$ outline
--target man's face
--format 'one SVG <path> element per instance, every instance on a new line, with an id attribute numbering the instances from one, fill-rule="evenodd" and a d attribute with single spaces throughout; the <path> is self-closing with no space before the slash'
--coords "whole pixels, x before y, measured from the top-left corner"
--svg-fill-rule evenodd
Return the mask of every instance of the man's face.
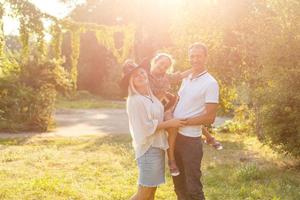
<path id="1" fill-rule="evenodd" d="M 193 68 L 200 68 L 204 67 L 204 66 L 206 59 L 205 51 L 201 48 L 192 48 L 191 50 L 190 48 L 189 55 L 189 59 L 190 63 Z"/>

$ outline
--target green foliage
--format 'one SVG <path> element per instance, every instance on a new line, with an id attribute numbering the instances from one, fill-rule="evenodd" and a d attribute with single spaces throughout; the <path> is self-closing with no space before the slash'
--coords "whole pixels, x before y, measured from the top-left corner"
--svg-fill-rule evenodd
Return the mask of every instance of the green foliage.
<path id="1" fill-rule="evenodd" d="M 197 41 L 206 43 L 209 52 L 208 67 L 221 84 L 221 94 L 221 107 L 225 110 L 228 105 L 234 105 L 235 115 L 234 119 L 223 127 L 228 131 L 240 133 L 247 132 L 256 134 L 273 148 L 299 157 L 300 142 L 299 135 L 299 120 L 300 112 L 298 100 L 299 84 L 299 60 L 300 51 L 299 47 L 300 15 L 300 2 L 295 0 L 287 0 L 283 1 L 277 0 L 268 1 L 252 0 L 240 1 L 232 0 L 230 1 L 202 1 L 182 3 L 171 32 L 175 47 L 170 49 L 175 58 L 178 58 L 178 65 L 183 68 L 189 65 L 186 58 L 188 45 Z M 240 102 L 247 104 L 248 108 L 244 111 L 238 111 Z M 232 98 L 231 91 L 237 88 L 242 90 L 237 90 L 237 99 Z"/>
<path id="2" fill-rule="evenodd" d="M 51 28 L 51 34 L 53 37 L 51 43 L 53 57 L 56 59 L 60 59 L 61 58 L 62 50 L 62 31 L 60 26 L 58 25 L 60 24 L 55 23 Z"/>
<path id="3" fill-rule="evenodd" d="M 253 164 L 249 164 L 251 165 L 246 165 L 241 167 L 236 173 L 237 177 L 242 181 L 246 181 L 257 180 L 261 179 L 263 177 L 263 173 L 259 170 L 257 166 Z"/>
<path id="4" fill-rule="evenodd" d="M 261 84 L 253 91 L 254 100 L 258 109 L 256 113 L 259 124 L 262 129 L 261 135 L 263 140 L 273 148 L 278 151 L 290 154 L 300 158 L 300 97 L 299 93 L 300 83 L 299 79 L 300 75 L 300 63 L 299 59 L 300 51 L 300 39 L 299 35 L 300 27 L 300 15 L 299 13 L 300 5 L 299 1 L 289 0 L 284 3 L 281 1 L 276 1 L 270 3 L 271 9 L 279 15 L 270 18 L 269 24 L 265 25 L 265 32 L 274 34 L 273 40 L 268 42 L 270 46 L 263 48 L 261 52 L 264 57 L 261 62 L 264 67 L 262 72 L 263 80 Z"/>
<path id="5" fill-rule="evenodd" d="M 4 9 L 2 5 L 0 5 L 0 61 L 1 59 L 4 55 L 4 49 L 5 41 L 4 36 L 3 23 L 3 19 Z"/>
<path id="6" fill-rule="evenodd" d="M 31 87 L 35 89 L 38 88 L 43 85 L 47 84 L 51 84 L 55 87 L 56 91 L 58 91 L 61 93 L 65 93 L 69 92 L 71 87 L 71 83 L 69 79 L 68 80 L 68 75 L 67 73 L 61 65 L 63 63 L 59 60 L 43 60 L 39 61 L 38 59 L 34 58 L 27 63 L 23 64 L 21 73 L 20 74 L 20 81 Z"/>
<path id="7" fill-rule="evenodd" d="M 77 67 L 80 51 L 80 29 L 77 28 L 71 31 L 71 50 L 72 48 L 71 57 L 71 70 L 70 72 L 73 88 L 75 92 L 77 88 L 77 78 L 78 72 Z"/>
<path id="8" fill-rule="evenodd" d="M 56 108 L 61 109 L 97 109 L 101 108 L 118 109 L 123 109 L 126 107 L 125 106 L 124 102 L 120 102 L 108 100 L 103 99 L 103 97 L 93 95 L 86 91 L 79 91 L 74 94 L 70 96 L 58 96 L 56 103 Z"/>
<path id="9" fill-rule="evenodd" d="M 132 46 L 134 33 L 134 29 L 131 25 L 127 30 L 127 26 L 117 27 L 111 27 L 87 23 L 79 23 L 69 20 L 59 20 L 54 17 L 44 13 L 37 9 L 34 4 L 28 1 L 18 0 L 2 0 L 0 10 L 0 56 L 1 60 L 0 65 L 0 97 L 0 117 L 1 119 L 0 130 L 17 131 L 30 130 L 39 131 L 43 131 L 47 130 L 52 122 L 52 114 L 54 107 L 55 98 L 57 92 L 63 93 L 69 93 L 71 88 L 76 92 L 78 74 L 77 70 L 80 53 L 80 41 L 81 33 L 87 30 L 99 33 L 99 30 L 109 33 L 109 39 L 98 37 L 98 42 L 104 43 L 106 48 L 109 48 L 121 63 L 128 55 Z M 2 22 L 2 17 L 4 12 L 4 8 L 8 10 L 10 15 L 20 20 L 20 35 L 19 37 L 22 48 L 19 56 L 17 51 L 13 57 L 9 50 L 4 53 L 4 38 Z M 70 31 L 71 38 L 70 71 L 68 75 L 62 66 L 64 61 L 61 56 L 62 31 Z M 53 23 L 51 31 L 52 39 L 50 46 L 50 55 L 48 55 L 47 45 L 44 38 L 46 31 L 43 22 L 44 18 Z M 114 44 L 114 35 L 116 31 L 119 32 L 124 32 L 124 48 L 121 46 L 116 47 Z M 107 85 L 107 89 L 114 91 L 118 89 L 114 84 L 113 86 Z M 110 75 L 108 81 L 112 81 L 111 77 L 118 78 L 120 77 Z M 55 60 L 51 61 L 52 56 Z"/>
<path id="10" fill-rule="evenodd" d="M 45 28 L 43 24 L 43 20 L 46 19 L 54 24 L 52 30 L 50 31 L 52 35 L 52 46 L 53 54 L 56 59 L 60 59 L 61 54 L 62 30 L 71 32 L 70 77 L 75 91 L 77 88 L 77 84 L 78 74 L 77 67 L 80 54 L 80 37 L 82 32 L 87 31 L 92 31 L 96 33 L 99 44 L 100 43 L 113 53 L 118 62 L 123 62 L 128 56 L 132 48 L 135 30 L 134 26 L 110 26 L 76 22 L 64 19 L 60 20 L 52 16 L 42 12 L 32 3 L 28 1 L 16 0 L 4 0 L 6 7 L 10 7 L 14 16 L 20 18 L 20 39 L 22 46 L 22 53 L 23 61 L 26 63 L 31 53 L 38 53 L 39 55 L 38 59 L 44 59 L 46 55 L 46 46 L 44 37 L 45 35 Z M 123 34 L 123 45 L 115 46 L 115 34 L 118 33 Z M 35 45 L 31 46 L 29 42 L 32 36 L 35 36 Z M 0 50 L 2 45 L 4 43 L 0 42 Z M 33 48 L 37 52 L 31 52 Z M 1 30 L 0 32 L 0 40 L 1 38 Z M 1 7 L 1 12 L 2 14 L 2 5 Z M 1 22 L 0 27 L 1 29 Z"/>
<path id="11" fill-rule="evenodd" d="M 2 119 L 0 125 L 0 131 L 29 131 L 27 130 L 35 131 L 45 131 L 51 125 L 52 121 L 52 117 L 51 117 L 54 104 L 55 96 L 55 91 L 52 85 L 45 85 L 40 88 L 34 89 L 23 84 L 19 82 L 10 82 L 1 80 L 0 88 L 1 96 L 0 100 L 1 110 L 0 118 Z"/>
<path id="12" fill-rule="evenodd" d="M 219 106 L 220 104 L 220 109 L 222 112 L 227 114 L 233 111 L 235 107 L 235 104 L 234 104 L 238 96 L 237 91 L 232 85 L 231 87 L 229 86 L 224 84 L 220 81 L 219 80 L 220 96 L 220 101 Z"/>
<path id="13" fill-rule="evenodd" d="M 151 55 L 156 50 L 168 44 L 173 44 L 166 48 L 176 58 L 178 69 L 183 70 L 188 68 L 189 64 L 186 58 L 188 45 L 194 42 L 199 41 L 206 43 L 209 53 L 207 65 L 210 71 L 219 81 L 221 88 L 221 107 L 224 112 L 236 112 L 233 120 L 224 126 L 227 131 L 239 133 L 252 133 L 256 134 L 273 148 L 299 157 L 299 115 L 299 61 L 300 3 L 296 0 L 251 0 L 239 1 L 235 0 L 225 1 L 179 1 L 177 11 L 173 13 L 163 9 L 170 9 L 167 3 L 162 6 L 157 6 L 161 0 L 156 0 L 140 5 L 137 0 L 130 3 L 131 7 L 125 7 L 130 1 L 88 1 L 86 5 L 78 7 L 71 15 L 73 21 L 65 19 L 60 20 L 41 12 L 29 1 L 17 0 L 3 0 L 6 4 L 0 7 L 0 20 L 2 20 L 3 8 L 10 7 L 14 17 L 20 18 L 20 39 L 23 47 L 21 55 L 22 61 L 12 61 L 6 56 L 1 57 L 4 44 L 1 23 L 0 24 L 0 76 L 9 89 L 13 85 L 24 88 L 30 97 L 31 90 L 48 89 L 45 85 L 50 84 L 57 90 L 63 91 L 71 85 L 76 88 L 78 75 L 77 68 L 80 55 L 80 37 L 83 32 L 93 32 L 98 43 L 109 50 L 98 62 L 105 62 L 106 69 L 100 68 L 95 64 L 93 70 L 98 69 L 99 80 L 103 82 L 102 86 L 102 95 L 116 97 L 118 93 L 117 81 L 122 73 L 114 58 L 120 63 L 132 53 L 133 41 L 135 42 L 134 55 L 137 59 Z M 53 57 L 60 61 L 62 32 L 71 31 L 70 77 L 71 81 L 61 67 L 54 67 L 62 64 L 51 64 L 43 61 L 46 53 L 44 39 L 45 29 L 41 21 L 45 18 L 53 22 L 52 41 Z M 2 95 L 11 95 L 17 98 L 23 98 L 21 94 L 3 92 L 4 86 Z M 29 58 L 37 52 L 40 56 L 36 58 L 36 63 L 32 63 Z M 28 43 L 36 35 L 33 45 Z M 122 19 L 116 22 L 117 16 Z M 4 111 L 1 107 L 2 119 Z M 134 26 L 138 27 L 136 34 Z M 92 85 L 99 84 L 95 81 Z M 90 81 L 87 75 L 86 81 Z"/>
<path id="14" fill-rule="evenodd" d="M 126 58 L 130 55 L 130 50 L 132 49 L 134 42 L 134 37 L 135 27 L 132 25 L 128 26 L 121 26 L 101 29 L 98 29 L 96 33 L 96 37 L 99 43 L 101 44 L 109 50 L 110 50 L 117 60 L 119 64 L 120 63 L 124 62 Z M 120 48 L 116 47 L 115 40 L 115 34 L 117 34 L 118 33 L 123 33 L 123 43 L 122 48 Z"/>
<path id="15" fill-rule="evenodd" d="M 29 48 L 29 35 L 30 29 L 29 31 L 25 23 L 25 22 L 21 17 L 20 24 L 20 39 L 22 46 L 22 56 L 24 60 L 25 63 L 28 60 L 30 51 Z"/>
<path id="16" fill-rule="evenodd" d="M 259 114 L 262 126 L 264 127 L 263 132 L 263 138 L 265 142 L 280 152 L 290 153 L 291 154 L 298 157 L 300 156 L 300 93 L 299 95 L 300 82 L 299 78 L 300 74 L 299 68 L 291 68 L 286 65 L 286 68 L 282 68 L 270 73 L 273 75 L 272 82 L 263 91 L 259 91 L 257 95 L 261 104 Z"/>
<path id="17" fill-rule="evenodd" d="M 0 127 L 0 131 L 46 131 L 53 123 L 52 114 L 55 104 L 55 100 L 57 91 L 63 92 L 67 92 L 71 85 L 63 69 L 58 61 L 38 61 L 36 59 L 23 64 L 19 68 L 22 70 L 11 70 L 5 77 L 0 80 L 0 116 L 1 120 Z M 16 69 L 16 66 L 12 66 L 11 69 Z"/>
<path id="18" fill-rule="evenodd" d="M 218 131 L 225 133 L 247 134 L 249 134 L 253 133 L 255 118 L 254 112 L 250 109 L 249 108 L 247 105 L 243 104 L 238 107 L 236 107 L 234 111 L 234 115 L 233 119 L 225 122 L 222 126 L 218 128 Z"/>

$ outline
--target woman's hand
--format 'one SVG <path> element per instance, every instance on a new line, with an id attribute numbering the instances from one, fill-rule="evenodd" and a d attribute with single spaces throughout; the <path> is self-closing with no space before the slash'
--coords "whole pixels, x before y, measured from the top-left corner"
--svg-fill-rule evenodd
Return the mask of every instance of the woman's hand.
<path id="1" fill-rule="evenodd" d="M 185 119 L 171 119 L 166 121 L 164 122 L 166 122 L 166 126 L 169 128 L 177 128 L 185 126 L 187 123 Z"/>
<path id="2" fill-rule="evenodd" d="M 187 125 L 187 123 L 186 119 L 170 119 L 165 121 L 164 121 L 159 124 L 157 128 L 158 130 L 161 129 L 176 128 L 182 127 Z"/>

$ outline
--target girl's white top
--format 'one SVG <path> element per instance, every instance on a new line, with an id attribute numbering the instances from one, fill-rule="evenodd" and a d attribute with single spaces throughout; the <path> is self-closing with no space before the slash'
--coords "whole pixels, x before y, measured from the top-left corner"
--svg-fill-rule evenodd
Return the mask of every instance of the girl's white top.
<path id="1" fill-rule="evenodd" d="M 148 98 L 142 95 L 138 94 L 134 94 L 127 98 L 127 112 L 129 120 L 129 125 L 130 133 L 132 138 L 132 142 L 135 152 L 135 158 L 137 159 L 145 153 L 151 146 L 159 148 L 164 150 L 168 149 L 167 136 L 164 129 L 156 130 L 159 123 L 163 122 L 164 116 L 164 110 L 163 106 L 159 100 L 152 94 L 152 102 L 150 97 Z"/>

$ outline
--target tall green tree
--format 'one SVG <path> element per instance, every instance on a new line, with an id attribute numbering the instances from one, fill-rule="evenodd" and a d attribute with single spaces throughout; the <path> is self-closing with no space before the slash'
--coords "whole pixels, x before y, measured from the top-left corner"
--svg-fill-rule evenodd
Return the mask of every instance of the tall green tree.
<path id="1" fill-rule="evenodd" d="M 210 69 L 221 83 L 221 88 L 228 88 L 220 94 L 222 100 L 230 94 L 230 88 L 238 91 L 238 97 L 232 105 L 247 103 L 250 111 L 243 113 L 253 112 L 255 116 L 252 131 L 273 148 L 299 157 L 299 146 L 300 142 L 299 121 L 300 112 L 298 100 L 299 96 L 299 84 L 297 77 L 299 77 L 299 32 L 300 2 L 293 0 L 269 0 L 265 1 L 253 0 L 240 1 L 236 0 L 218 0 L 216 1 L 184 1 L 179 9 L 178 18 L 172 30 L 172 37 L 176 44 L 171 50 L 176 56 L 181 66 L 188 66 L 186 58 L 186 48 L 191 42 L 201 41 L 207 44 L 209 51 L 209 58 L 208 65 Z M 230 98 L 225 98 L 225 105 Z"/>
<path id="2" fill-rule="evenodd" d="M 102 24 L 111 26 L 114 25 L 134 25 L 136 32 L 134 39 L 134 47 L 133 51 L 129 52 L 131 58 L 135 58 L 139 62 L 145 57 L 151 56 L 158 50 L 170 45 L 169 30 L 170 24 L 169 15 L 160 4 L 159 0 L 151 1 L 145 0 L 141 1 L 135 0 L 126 0 L 122 1 L 116 0 L 90 0 L 78 7 L 70 14 L 70 18 L 77 22 Z M 113 97 L 118 96 L 118 88 L 117 84 L 121 74 L 121 66 L 116 61 L 112 52 L 103 46 L 96 43 L 96 35 L 92 32 L 85 32 L 81 37 L 82 44 L 80 49 L 79 70 L 79 89 L 85 89 L 97 94 Z M 124 39 L 125 35 L 120 32 L 114 35 L 115 41 L 113 45 L 118 49 L 124 45 Z M 66 45 L 63 50 L 68 54 L 68 49 Z"/>

